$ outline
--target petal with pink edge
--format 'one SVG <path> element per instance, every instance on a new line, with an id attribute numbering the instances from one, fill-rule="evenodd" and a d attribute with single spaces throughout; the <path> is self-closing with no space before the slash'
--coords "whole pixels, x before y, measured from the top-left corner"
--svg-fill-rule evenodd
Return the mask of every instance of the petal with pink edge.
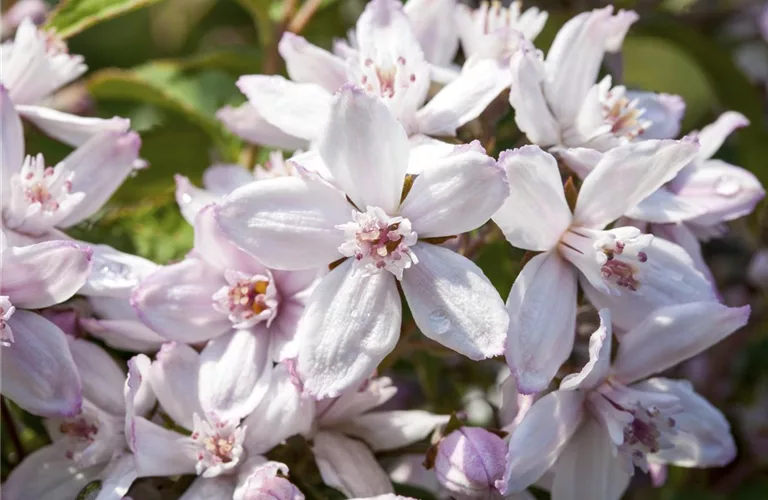
<path id="1" fill-rule="evenodd" d="M 131 445 L 138 477 L 171 476 L 195 473 L 195 465 L 197 461 L 196 446 L 191 438 L 157 425 L 142 417 L 135 417 Z"/>
<path id="2" fill-rule="evenodd" d="M 705 159 L 711 158 L 719 149 L 731 133 L 740 128 L 747 126 L 750 122 L 745 116 L 740 113 L 732 111 L 727 111 L 719 116 L 715 122 L 703 128 L 698 134 L 699 141 L 701 145 L 698 158 Z"/>
<path id="3" fill-rule="evenodd" d="M 125 405 L 122 392 L 126 376 L 124 372 L 106 351 L 94 343 L 80 339 L 71 339 L 69 345 L 70 351 L 81 378 L 83 389 L 83 396 L 102 410 L 113 415 L 123 415 L 125 411 Z"/>
<path id="4" fill-rule="evenodd" d="M 278 51 L 285 61 L 287 73 L 292 80 L 299 83 L 311 83 L 319 85 L 331 93 L 337 91 L 347 80 L 346 67 L 343 59 L 317 46 L 310 43 L 304 38 L 286 30 L 283 34 L 278 46 Z"/>

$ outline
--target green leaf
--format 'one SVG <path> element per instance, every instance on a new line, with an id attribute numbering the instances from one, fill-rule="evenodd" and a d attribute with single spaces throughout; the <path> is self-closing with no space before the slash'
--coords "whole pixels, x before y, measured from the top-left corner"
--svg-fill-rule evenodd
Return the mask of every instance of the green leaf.
<path id="1" fill-rule="evenodd" d="M 99 22 L 112 18 L 133 10 L 156 3 L 160 0 L 64 0 L 51 14 L 45 28 L 54 29 L 62 38 L 68 38 Z"/>
<path id="2" fill-rule="evenodd" d="M 190 73 L 182 71 L 177 63 L 154 62 L 131 70 L 109 69 L 95 72 L 88 81 L 89 90 L 97 100 L 106 100 L 129 101 L 144 104 L 151 104 L 179 115 L 202 129 L 215 145 L 222 159 L 226 161 L 233 161 L 237 158 L 239 141 L 225 130 L 215 117 L 215 113 L 220 107 L 229 102 L 238 94 L 232 76 L 216 69 Z"/>

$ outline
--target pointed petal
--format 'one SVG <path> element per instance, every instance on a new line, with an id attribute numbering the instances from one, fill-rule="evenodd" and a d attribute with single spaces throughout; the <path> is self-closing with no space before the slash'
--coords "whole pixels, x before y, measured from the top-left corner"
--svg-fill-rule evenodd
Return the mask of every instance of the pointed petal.
<path id="1" fill-rule="evenodd" d="M 499 164 L 506 170 L 510 188 L 510 195 L 493 218 L 511 244 L 518 247 L 536 251 L 545 251 L 554 247 L 571 222 L 571 213 L 566 201 L 556 160 L 536 146 L 525 146 L 521 148 L 502 152 L 499 158 Z"/>
<path id="2" fill-rule="evenodd" d="M 79 294 L 94 297 L 115 297 L 125 300 L 126 305 L 131 292 L 139 283 L 141 279 L 160 268 L 157 264 L 141 257 L 119 251 L 107 245 L 92 245 L 92 269 L 84 286 L 79 290 Z"/>
<path id="3" fill-rule="evenodd" d="M 135 461 L 137 477 L 172 476 L 195 473 L 196 453 L 196 446 L 191 438 L 157 425 L 142 417 L 136 417 L 134 421 L 134 431 L 130 445 Z"/>
<path id="4" fill-rule="evenodd" d="M 515 281 L 506 304 L 510 320 L 506 349 L 506 359 L 516 377 L 519 391 L 526 394 L 542 391 L 548 386 L 562 364 L 570 355 L 574 341 L 577 299 L 576 270 L 554 251 L 534 256 L 525 266 Z"/>
<path id="5" fill-rule="evenodd" d="M 9 97 L 7 89 L 0 85 L 0 141 L 3 147 L 0 153 L 0 179 L 2 179 L 2 184 L 1 192 L 4 200 L 8 199 L 9 180 L 13 174 L 20 171 L 24 157 L 24 149 L 25 145 L 21 121 Z"/>
<path id="6" fill-rule="evenodd" d="M 672 190 L 686 202 L 696 207 L 697 211 L 696 216 L 691 218 L 691 222 L 705 226 L 709 226 L 732 220 L 747 215 L 753 211 L 757 203 L 765 197 L 765 191 L 759 180 L 751 173 L 744 169 L 719 160 L 709 160 L 692 168 L 685 169 L 672 183 Z"/>
<path id="7" fill-rule="evenodd" d="M 303 149 L 308 146 L 308 141 L 303 138 L 287 133 L 277 126 L 273 125 L 263 117 L 255 107 L 248 102 L 236 108 L 227 105 L 217 111 L 216 116 L 228 130 L 249 142 L 249 143 L 290 150 Z"/>
<path id="8" fill-rule="evenodd" d="M 25 119 L 30 121 L 47 135 L 70 146 L 77 147 L 82 145 L 95 136 L 104 132 L 126 133 L 130 128 L 130 120 L 116 116 L 111 118 L 84 117 L 56 110 L 49 107 L 29 105 L 19 105 L 16 110 Z"/>
<path id="9" fill-rule="evenodd" d="M 406 131 L 379 98 L 368 95 L 358 88 L 350 85 L 342 88 L 333 98 L 329 123 L 318 144 L 318 149 L 323 160 L 332 174 L 336 183 L 362 211 L 368 206 L 376 206 L 391 214 L 396 212 L 399 205 L 408 163 L 409 147 Z"/>
<path id="10" fill-rule="evenodd" d="M 543 86 L 546 76 L 545 70 L 540 54 L 533 45 L 523 41 L 517 51 L 513 53 L 510 60 L 511 80 L 509 99 L 511 105 L 515 111 L 515 121 L 519 129 L 524 132 L 531 142 L 543 146 L 557 145 L 562 142 L 560 127 L 550 109 L 544 94 Z"/>
<path id="11" fill-rule="evenodd" d="M 317 464 L 324 482 L 328 485 L 340 490 L 349 497 L 357 497 L 364 498 L 393 492 L 393 487 L 387 475 L 378 463 L 370 449 L 363 443 L 345 436 L 341 433 L 321 431 L 313 438 L 313 450 Z"/>
<path id="12" fill-rule="evenodd" d="M 299 83 L 312 83 L 320 86 L 329 92 L 334 92 L 347 82 L 346 66 L 342 59 L 319 47 L 308 42 L 305 38 L 286 31 L 279 42 L 278 49 L 286 64 L 287 73 L 292 80 Z"/>
<path id="13" fill-rule="evenodd" d="M 709 348 L 746 324 L 750 313 L 750 307 L 730 308 L 721 304 L 709 302 L 693 303 L 667 307 L 657 310 L 642 323 L 623 335 L 613 367 L 614 377 L 627 384 L 667 369 Z"/>
<path id="14" fill-rule="evenodd" d="M 474 360 L 484 359 L 502 354 L 509 320 L 501 297 L 479 267 L 468 259 L 446 248 L 429 244 L 417 244 L 412 250 L 418 258 L 419 262 L 404 272 L 401 285 L 417 326 L 428 337 Z"/>
<path id="15" fill-rule="evenodd" d="M 193 414 L 204 415 L 199 398 L 199 377 L 201 358 L 196 351 L 187 345 L 174 343 L 166 343 L 158 353 L 149 370 L 149 380 L 152 388 L 160 404 L 167 414 L 178 424 L 190 430 L 194 428 L 193 419 Z"/>
<path id="16" fill-rule="evenodd" d="M 344 233 L 334 226 L 350 221 L 352 209 L 342 193 L 319 181 L 292 177 L 284 177 L 250 184 L 234 191 L 215 210 L 215 217 L 222 231 L 239 247 L 255 256 L 270 269 L 307 269 L 321 267 L 342 257 L 338 249 L 344 239 Z"/>
<path id="17" fill-rule="evenodd" d="M 7 479 L 2 485 L 3 500 L 56 500 L 76 498 L 78 494 L 87 484 L 96 479 L 103 465 L 102 464 L 84 469 L 80 468 L 70 459 L 66 457 L 66 449 L 70 444 L 62 440 L 58 443 L 42 447 L 28 456 L 16 467 L 12 471 Z"/>
<path id="18" fill-rule="evenodd" d="M 607 432 L 594 419 L 586 419 L 563 451 L 554 468 L 554 480 L 552 490 L 553 498 L 565 500 L 616 500 L 621 497 L 629 484 L 630 476 L 624 469 L 620 458 L 615 455 L 614 446 Z"/>
<path id="19" fill-rule="evenodd" d="M 740 113 L 732 111 L 728 111 L 719 116 L 715 122 L 705 127 L 698 133 L 698 137 L 701 147 L 698 155 L 700 159 L 707 159 L 712 157 L 720 148 L 729 135 L 739 128 L 749 125 L 749 121 L 745 116 Z"/>
<path id="20" fill-rule="evenodd" d="M 141 140 L 136 132 L 121 132 L 107 131 L 94 136 L 60 162 L 58 168 L 74 173 L 71 189 L 72 193 L 85 193 L 84 198 L 71 213 L 58 223 L 59 227 L 68 228 L 95 214 L 106 202 L 134 169 L 134 163 L 138 158 Z"/>
<path id="21" fill-rule="evenodd" d="M 340 424 L 345 424 L 352 418 L 363 414 L 385 403 L 394 397 L 397 392 L 397 388 L 389 377 L 381 377 L 370 380 L 363 390 L 349 390 L 344 392 L 336 399 L 317 402 L 318 424 L 323 427 L 330 427 Z"/>
<path id="22" fill-rule="evenodd" d="M 581 187 L 574 212 L 574 222 L 586 227 L 594 227 L 601 228 L 622 216 L 671 179 L 697 155 L 697 143 L 690 140 L 675 141 L 671 140 L 653 141 L 649 140 L 633 143 L 615 148 L 604 154 L 601 160 L 585 179 Z M 618 177 L 622 179 L 621 183 L 612 182 Z"/>
<path id="23" fill-rule="evenodd" d="M 308 301 L 296 335 L 299 343 L 298 372 L 304 383 L 305 390 L 318 399 L 336 396 L 344 390 L 360 383 L 371 374 L 382 360 L 395 346 L 399 337 L 401 322 L 401 303 L 394 277 L 385 270 L 369 275 L 353 267 L 353 259 L 348 259 L 323 278 Z"/>
<path id="24" fill-rule="evenodd" d="M 143 415 L 149 412 L 153 408 L 157 401 L 155 393 L 153 392 L 151 380 L 151 361 L 145 354 L 140 354 L 129 359 L 127 363 L 128 369 L 128 374 L 123 387 L 123 393 L 125 404 L 125 412 L 126 416 L 124 428 L 124 432 L 130 445 L 130 441 L 132 434 L 133 418 L 138 415 Z"/>
<path id="25" fill-rule="evenodd" d="M 410 21 L 414 32 L 424 53 L 426 60 L 437 66 L 448 66 L 453 60 L 458 49 L 459 40 L 458 33 L 454 18 L 454 11 L 456 0 L 410 0 L 404 5 L 404 10 Z"/>
<path id="26" fill-rule="evenodd" d="M 193 184 L 187 177 L 178 174 L 173 177 L 176 185 L 175 194 L 175 198 L 182 214 L 185 219 L 190 225 L 194 225 L 198 213 L 206 206 L 217 202 L 219 197 L 204 189 L 199 188 Z"/>
<path id="27" fill-rule="evenodd" d="M 265 453 L 284 440 L 294 435 L 309 433 L 310 429 L 315 418 L 313 400 L 302 397 L 300 389 L 295 385 L 285 364 L 281 363 L 274 368 L 269 379 L 269 388 L 266 393 L 271 396 L 262 399 L 258 406 L 242 423 L 248 428 L 244 443 L 250 453 Z"/>
<path id="28" fill-rule="evenodd" d="M 226 315 L 214 310 L 212 304 L 212 297 L 226 283 L 220 271 L 197 258 L 188 258 L 178 263 L 162 267 L 143 280 L 135 289 L 131 297 L 131 303 L 142 322 L 166 338 L 188 343 L 204 341 L 222 334 L 231 329 L 231 323 Z"/>
<path id="29" fill-rule="evenodd" d="M 412 410 L 406 411 L 372 412 L 361 415 L 346 423 L 339 429 L 348 435 L 362 439 L 375 451 L 393 450 L 421 440 L 428 436 L 437 426 L 447 423 L 451 416 L 446 415 L 437 415 L 424 411 Z"/>
<path id="30" fill-rule="evenodd" d="M 636 108 L 643 109 L 642 120 L 651 121 L 651 126 L 643 131 L 642 139 L 673 139 L 677 137 L 680 131 L 681 122 L 686 108 L 685 102 L 681 96 L 671 94 L 636 91 L 627 91 L 626 96 L 630 101 L 637 101 Z"/>
<path id="31" fill-rule="evenodd" d="M 466 68 L 458 77 L 446 85 L 422 108 L 416 113 L 417 127 L 419 132 L 430 135 L 455 135 L 457 128 L 478 117 L 505 88 L 509 87 L 511 79 L 508 68 L 491 59 L 483 59 L 464 63 L 472 66 Z"/>
<path id="32" fill-rule="evenodd" d="M 2 250 L 2 282 L 0 286 L 0 295 L 7 295 L 16 307 L 34 309 L 55 305 L 68 299 L 82 287 L 90 273 L 92 252 L 90 248 L 70 241 L 55 240 L 18 247 L 7 247 Z"/>
<path id="33" fill-rule="evenodd" d="M 92 335 L 102 340 L 109 346 L 119 350 L 125 350 L 133 352 L 157 351 L 166 340 L 148 327 L 140 322 L 127 299 L 93 297 L 88 300 L 95 314 L 104 319 L 84 318 L 79 318 L 79 326 Z"/>
<path id="34" fill-rule="evenodd" d="M 2 394 L 12 400 L 23 409 L 35 415 L 48 416 L 74 416 L 80 412 L 82 401 L 82 385 L 64 333 L 52 323 L 36 313 L 17 309 L 8 322 L 14 334 L 15 340 L 11 346 L 2 348 L 6 351 L 1 364 L 2 374 Z"/>
<path id="35" fill-rule="evenodd" d="M 258 325 L 251 329 L 238 329 L 210 341 L 200 354 L 199 385 L 200 404 L 205 412 L 214 414 L 223 421 L 238 421 L 251 413 L 264 396 L 269 386 L 269 379 L 272 369 L 272 362 L 269 358 L 269 334 L 265 327 Z"/>
<path id="36" fill-rule="evenodd" d="M 420 134 L 416 134 L 409 137 L 410 151 L 408 173 L 414 175 L 421 174 L 425 166 L 434 163 L 451 155 L 456 151 L 456 145 L 445 142 Z"/>
<path id="37" fill-rule="evenodd" d="M 80 339 L 72 339 L 69 344 L 71 354 L 81 379 L 83 388 L 83 396 L 102 410 L 113 415 L 121 415 L 125 413 L 125 407 L 123 395 L 123 387 L 126 376 L 124 372 L 115 361 L 105 350 L 93 343 Z"/>
<path id="38" fill-rule="evenodd" d="M 520 492 L 535 482 L 553 466 L 582 421 L 584 397 L 580 391 L 555 391 L 546 395 L 535 403 L 521 423 L 509 438 L 506 469 L 503 479 L 496 482 L 496 487 L 504 494 Z"/>
<path id="39" fill-rule="evenodd" d="M 569 374 L 561 381 L 560 390 L 573 390 L 577 389 L 588 390 L 596 388 L 609 374 L 611 362 L 611 347 L 612 337 L 610 309 L 599 310 L 600 324 L 597 330 L 590 336 L 589 347 L 589 360 L 579 373 Z"/>
<path id="40" fill-rule="evenodd" d="M 419 237 L 439 237 L 460 234 L 475 229 L 485 223 L 498 210 L 509 195 L 509 187 L 505 171 L 497 165 L 495 160 L 487 156 L 478 144 L 456 148 L 450 156 L 434 161 L 417 176 L 401 208 L 400 214 L 409 219 Z"/>
<path id="41" fill-rule="evenodd" d="M 116 458 L 113 458 L 105 469 L 101 473 L 102 481 L 102 485 L 98 495 L 95 500 L 121 500 L 127 493 L 130 487 L 137 477 L 133 456 L 129 453 L 125 453 Z"/>
<path id="42" fill-rule="evenodd" d="M 254 75 L 240 77 L 237 83 L 238 87 L 247 97 L 250 105 L 264 120 L 284 133 L 308 141 L 313 141 L 319 137 L 326 125 L 330 111 L 331 93 L 327 90 L 315 84 L 293 82 L 280 76 Z"/>
<path id="43" fill-rule="evenodd" d="M 662 378 L 653 378 L 632 386 L 640 390 L 657 392 L 677 396 L 683 407 L 683 412 L 674 414 L 675 426 L 679 433 L 668 437 L 673 444 L 673 448 L 661 451 L 653 456 L 663 462 L 682 467 L 724 467 L 736 457 L 736 447 L 728 421 L 720 411 L 705 399 L 694 391 L 690 382 L 685 380 L 673 380 Z"/>

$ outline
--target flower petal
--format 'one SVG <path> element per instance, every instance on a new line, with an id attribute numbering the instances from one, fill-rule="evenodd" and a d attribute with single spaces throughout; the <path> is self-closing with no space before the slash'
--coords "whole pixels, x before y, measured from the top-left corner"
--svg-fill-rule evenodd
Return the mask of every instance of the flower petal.
<path id="1" fill-rule="evenodd" d="M 681 96 L 671 94 L 636 91 L 626 91 L 626 98 L 632 101 L 636 101 L 636 108 L 643 109 L 642 120 L 650 121 L 652 125 L 643 131 L 642 139 L 673 139 L 677 137 L 680 131 L 681 122 L 686 108 L 685 102 Z"/>
<path id="2" fill-rule="evenodd" d="M 270 269 L 307 269 L 325 266 L 341 257 L 338 248 L 344 240 L 344 233 L 334 226 L 350 221 L 352 208 L 342 193 L 317 180 L 284 177 L 250 184 L 236 190 L 222 201 L 215 210 L 215 217 L 222 231 L 238 246 L 256 257 Z"/>
<path id="3" fill-rule="evenodd" d="M 313 439 L 313 450 L 317 464 L 324 482 L 328 485 L 341 491 L 349 497 L 368 497 L 394 492 L 393 487 L 387 475 L 378 463 L 370 449 L 363 443 L 345 436 L 341 433 L 321 431 Z"/>
<path id="4" fill-rule="evenodd" d="M 471 145 L 456 148 L 451 155 L 433 162 L 417 176 L 401 208 L 401 215 L 409 219 L 420 238 L 456 235 L 473 230 L 488 221 L 493 214 L 498 210 L 509 195 L 509 187 L 505 171 L 478 146 Z"/>
<path id="5" fill-rule="evenodd" d="M 91 335 L 102 340 L 108 346 L 118 350 L 123 350 L 131 352 L 156 352 L 166 340 L 138 320 L 102 320 L 91 318 L 81 318 L 78 325 Z M 120 299 L 107 299 L 111 301 Z"/>
<path id="6" fill-rule="evenodd" d="M 336 396 L 346 389 L 358 384 L 370 376 L 381 361 L 395 346 L 399 337 L 401 322 L 401 303 L 394 277 L 384 270 L 370 275 L 354 268 L 354 259 L 348 259 L 323 278 L 308 301 L 296 335 L 299 344 L 298 371 L 307 392 L 319 399 Z"/>
<path id="7" fill-rule="evenodd" d="M 740 113 L 732 111 L 727 111 L 719 116 L 715 122 L 705 127 L 698 133 L 698 137 L 701 147 L 698 155 L 700 159 L 707 159 L 712 157 L 720 148 L 725 141 L 727 137 L 737 129 L 747 126 L 750 122 L 745 116 Z"/>
<path id="8" fill-rule="evenodd" d="M 736 457 L 736 448 L 728 421 L 718 409 L 694 391 L 690 382 L 685 380 L 673 380 L 662 378 L 653 378 L 632 386 L 640 390 L 675 395 L 683 406 L 683 412 L 674 414 L 675 426 L 679 433 L 668 436 L 674 447 L 652 455 L 663 462 L 682 467 L 724 467 Z"/>
<path id="9" fill-rule="evenodd" d="M 209 265 L 219 269 L 222 274 L 229 269 L 245 272 L 251 275 L 260 274 L 266 274 L 266 270 L 256 259 L 239 248 L 225 235 L 215 220 L 214 211 L 215 206 L 206 206 L 198 213 L 195 221 L 194 252 Z"/>
<path id="10" fill-rule="evenodd" d="M 212 477 L 214 478 L 197 477 L 178 500 L 228 500 L 232 499 L 235 491 L 235 484 L 231 477 L 225 476 Z"/>
<path id="11" fill-rule="evenodd" d="M 338 429 L 348 435 L 362 439 L 375 451 L 393 450 L 423 439 L 429 435 L 437 426 L 447 423 L 451 416 L 446 415 L 437 415 L 424 411 L 413 410 L 409 411 L 398 411 L 372 412 L 361 415 L 344 424 Z"/>
<path id="12" fill-rule="evenodd" d="M 3 500 L 57 500 L 75 498 L 84 487 L 97 478 L 104 464 L 83 469 L 78 467 L 72 460 L 66 457 L 67 448 L 71 444 L 65 441 L 42 447 L 26 457 L 18 466 L 13 469 L 7 479 L 2 485 Z"/>
<path id="13" fill-rule="evenodd" d="M 525 146 L 521 148 L 502 152 L 499 158 L 499 164 L 506 170 L 510 188 L 510 195 L 493 218 L 511 244 L 518 247 L 536 251 L 545 251 L 554 247 L 571 222 L 571 213 L 566 201 L 556 160 L 537 146 Z"/>
<path id="14" fill-rule="evenodd" d="M 217 202 L 219 197 L 204 189 L 199 188 L 192 183 L 187 177 L 178 174 L 173 177 L 176 185 L 175 194 L 175 198 L 180 209 L 182 215 L 190 225 L 194 225 L 198 213 L 206 206 Z"/>
<path id="15" fill-rule="evenodd" d="M 577 389 L 588 390 L 593 389 L 599 385 L 608 375 L 611 363 L 611 346 L 612 338 L 611 317 L 609 309 L 603 309 L 599 311 L 600 324 L 597 330 L 590 336 L 589 347 L 589 361 L 580 372 L 567 375 L 560 384 L 560 390 L 573 390 Z"/>
<path id="16" fill-rule="evenodd" d="M 299 83 L 311 83 L 319 85 L 329 92 L 334 92 L 347 82 L 346 66 L 342 59 L 319 47 L 308 42 L 305 38 L 287 31 L 283 34 L 278 46 L 279 53 L 285 61 L 287 73 L 292 80 Z"/>
<path id="17" fill-rule="evenodd" d="M 315 84 L 293 82 L 281 76 L 253 75 L 239 77 L 237 84 L 239 88 L 246 96 L 258 115 L 285 134 L 309 141 L 315 140 L 320 136 L 328 121 L 331 103 L 331 92 Z"/>
<path id="18" fill-rule="evenodd" d="M 249 143 L 290 150 L 303 149 L 309 145 L 307 140 L 284 131 L 280 128 L 272 124 L 264 118 L 254 106 L 248 102 L 238 107 L 225 106 L 217 111 L 216 116 L 228 130 L 249 142 Z"/>
<path id="19" fill-rule="evenodd" d="M 82 145 L 95 136 L 104 132 L 127 133 L 130 128 L 130 119 L 115 116 L 111 118 L 101 118 L 80 116 L 56 110 L 49 107 L 30 105 L 19 105 L 16 110 L 25 119 L 30 121 L 47 135 L 70 146 L 77 147 Z"/>
<path id="20" fill-rule="evenodd" d="M 417 326 L 428 337 L 474 360 L 484 359 L 502 354 L 509 320 L 501 297 L 479 267 L 470 260 L 446 248 L 429 244 L 418 244 L 411 249 L 418 258 L 418 263 L 404 272 L 401 285 Z"/>
<path id="21" fill-rule="evenodd" d="M 13 174 L 20 171 L 24 157 L 24 151 L 25 145 L 22 126 L 20 118 L 16 111 L 5 87 L 0 84 L 0 141 L 3 147 L 0 153 L 0 179 L 3 179 L 3 184 L 0 188 L 4 200 L 8 199 L 9 180 Z"/>
<path id="22" fill-rule="evenodd" d="M 615 448 L 607 432 L 593 419 L 586 419 L 565 448 L 554 467 L 554 480 L 552 490 L 553 498 L 565 500 L 615 500 L 621 497 L 629 484 L 630 476 L 623 468 L 621 458 L 615 455 Z"/>
<path id="23" fill-rule="evenodd" d="M 48 416 L 74 416 L 80 412 L 82 401 L 82 385 L 64 333 L 52 323 L 36 313 L 17 309 L 8 322 L 14 334 L 15 340 L 11 346 L 2 348 L 6 351 L 2 361 L 2 394 L 12 400 L 23 409 L 35 415 Z"/>
<path id="24" fill-rule="evenodd" d="M 518 127 L 528 138 L 532 143 L 544 146 L 556 145 L 562 142 L 560 127 L 548 105 L 544 92 L 543 86 L 546 76 L 544 65 L 541 59 L 541 55 L 531 43 L 523 41 L 511 57 L 510 63 L 511 73 L 511 81 L 509 99 L 510 105 L 515 109 L 515 121 Z"/>
<path id="25" fill-rule="evenodd" d="M 224 196 L 230 193 L 236 189 L 252 182 L 256 179 L 253 172 L 238 164 L 213 164 L 203 172 L 203 185 L 205 189 L 217 196 Z M 282 159 L 282 153 L 278 152 L 276 156 Z M 275 153 L 274 152 L 269 154 L 271 159 Z"/>
<path id="26" fill-rule="evenodd" d="M 79 291 L 80 294 L 93 297 L 115 297 L 124 299 L 126 304 L 131 292 L 139 283 L 142 279 L 161 267 L 156 264 L 141 257 L 119 251 L 107 245 L 92 245 L 92 269 L 85 284 Z"/>
<path id="27" fill-rule="evenodd" d="M 580 391 L 554 391 L 543 397 L 535 403 L 509 438 L 506 469 L 503 479 L 496 482 L 496 487 L 504 494 L 520 492 L 535 482 L 553 466 L 582 421 L 584 397 Z"/>
<path id="28" fill-rule="evenodd" d="M 83 396 L 102 410 L 113 415 L 123 416 L 125 412 L 125 407 L 123 395 L 123 388 L 126 376 L 124 372 L 107 352 L 96 344 L 80 339 L 72 339 L 69 344 L 71 354 L 81 379 L 83 388 Z"/>
<path id="29" fill-rule="evenodd" d="M 554 251 L 534 256 L 525 266 L 515 281 L 507 301 L 507 307 L 510 319 L 506 350 L 506 359 L 517 380 L 519 393 L 529 394 L 545 390 L 562 364 L 570 355 L 574 341 L 577 299 L 576 270 Z"/>
<path id="30" fill-rule="evenodd" d="M 345 424 L 354 417 L 361 415 L 385 403 L 394 397 L 397 392 L 397 388 L 389 377 L 381 377 L 370 380 L 362 390 L 351 389 L 344 392 L 336 399 L 326 399 L 317 403 L 317 417 L 318 425 L 322 427 L 330 427 L 340 424 Z"/>
<path id="31" fill-rule="evenodd" d="M 633 208 L 628 211 L 625 215 L 633 219 L 640 221 L 665 224 L 666 223 L 674 223 L 694 219 L 705 212 L 706 208 L 702 206 L 697 206 L 696 203 L 682 196 L 677 195 L 664 186 L 659 189 L 648 196 Z"/>
<path id="32" fill-rule="evenodd" d="M 128 374 L 123 389 L 126 413 L 124 432 L 129 443 L 132 435 L 133 417 L 146 414 L 154 407 L 157 402 L 156 396 L 152 389 L 151 378 L 151 368 L 152 362 L 146 355 L 140 354 L 129 359 L 127 363 L 128 369 Z"/>
<path id="33" fill-rule="evenodd" d="M 511 79 L 508 68 L 494 60 L 488 59 L 465 62 L 465 68 L 458 77 L 446 85 L 423 107 L 416 113 L 417 127 L 420 133 L 431 135 L 455 135 L 457 128 L 478 117 L 505 88 L 509 87 Z"/>
<path id="34" fill-rule="evenodd" d="M 581 187 L 574 212 L 574 222 L 582 226 L 601 228 L 628 212 L 644 199 L 671 179 L 697 155 L 697 143 L 690 140 L 675 141 L 671 140 L 654 141 L 650 140 L 633 143 L 615 148 L 604 154 L 601 160 L 586 177 Z M 622 183 L 613 182 L 617 178 L 622 178 Z"/>
<path id="35" fill-rule="evenodd" d="M 750 307 L 730 308 L 721 304 L 710 302 L 699 302 L 666 307 L 656 311 L 640 324 L 622 336 L 618 352 L 614 361 L 613 374 L 619 380 L 627 384 L 665 370 L 709 348 L 746 324 L 750 313 Z"/>
<path id="36" fill-rule="evenodd" d="M 103 478 L 101 488 L 98 495 L 95 500 L 121 500 L 127 493 L 137 476 L 136 469 L 135 470 L 133 455 L 129 453 L 125 453 L 117 457 L 113 458 L 100 475 Z"/>
<path id="37" fill-rule="evenodd" d="M 194 429 L 193 414 L 205 415 L 199 399 L 199 379 L 201 356 L 193 349 L 187 345 L 174 343 L 166 343 L 156 356 L 156 360 L 150 366 L 148 379 L 155 394 L 160 404 L 167 414 L 178 424 L 190 430 Z"/>
<path id="38" fill-rule="evenodd" d="M 302 397 L 300 389 L 295 385 L 289 372 L 285 365 L 281 363 L 274 368 L 269 379 L 269 388 L 266 393 L 271 396 L 262 399 L 258 406 L 242 423 L 247 427 L 247 431 L 244 444 L 250 453 L 265 453 L 284 440 L 296 434 L 308 434 L 315 417 L 313 400 Z"/>
<path id="39" fill-rule="evenodd" d="M 211 297 L 226 283 L 220 271 L 197 258 L 188 258 L 178 263 L 162 267 L 143 280 L 135 289 L 131 297 L 131 303 L 142 322 L 168 339 L 189 343 L 204 341 L 222 334 L 231 329 L 231 323 L 226 315 L 214 310 Z"/>
<path id="40" fill-rule="evenodd" d="M 410 21 L 414 32 L 428 62 L 438 66 L 448 66 L 453 60 L 458 49 L 459 39 L 454 17 L 455 0 L 409 0 L 403 8 Z"/>
<path id="41" fill-rule="evenodd" d="M 702 273 L 711 284 L 715 295 L 719 293 L 716 286 L 716 281 L 703 256 L 700 242 L 696 235 L 686 223 L 678 223 L 674 224 L 654 224 L 649 227 L 654 236 L 658 236 L 679 246 L 688 254 L 697 270 Z"/>
<path id="42" fill-rule="evenodd" d="M 329 123 L 318 143 L 318 149 L 323 160 L 332 174 L 335 182 L 362 211 L 369 205 L 382 208 L 387 213 L 394 214 L 399 206 L 408 163 L 409 145 L 406 131 L 380 99 L 366 94 L 359 88 L 347 84 L 333 97 Z"/>
<path id="43" fill-rule="evenodd" d="M 195 473 L 196 455 L 196 445 L 191 438 L 157 425 L 142 417 L 135 417 L 133 435 L 131 441 L 131 448 L 135 461 L 137 477 L 172 476 Z"/>
<path id="44" fill-rule="evenodd" d="M 70 241 L 55 240 L 18 247 L 7 247 L 2 250 L 2 282 L 0 286 L 0 295 L 7 295 L 16 307 L 34 309 L 55 305 L 68 299 L 82 287 L 90 273 L 92 252 L 90 248 Z"/>
<path id="45" fill-rule="evenodd" d="M 210 341 L 200 354 L 199 385 L 200 403 L 205 413 L 214 414 L 223 421 L 238 421 L 251 413 L 264 396 L 269 386 L 269 380 L 272 369 L 272 362 L 269 358 L 269 334 L 265 327 L 258 325 L 251 329 L 238 329 Z"/>

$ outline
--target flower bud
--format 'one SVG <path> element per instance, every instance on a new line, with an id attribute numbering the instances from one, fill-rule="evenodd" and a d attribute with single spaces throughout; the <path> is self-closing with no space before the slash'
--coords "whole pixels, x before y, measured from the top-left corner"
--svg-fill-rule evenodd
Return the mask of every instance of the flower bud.
<path id="1" fill-rule="evenodd" d="M 484 429 L 476 427 L 463 427 L 452 432 L 439 443 L 435 463 L 435 469 L 439 482 L 458 499 L 498 499 L 502 497 L 494 485 L 496 480 L 501 479 L 504 472 L 507 447 L 501 437 Z"/>

